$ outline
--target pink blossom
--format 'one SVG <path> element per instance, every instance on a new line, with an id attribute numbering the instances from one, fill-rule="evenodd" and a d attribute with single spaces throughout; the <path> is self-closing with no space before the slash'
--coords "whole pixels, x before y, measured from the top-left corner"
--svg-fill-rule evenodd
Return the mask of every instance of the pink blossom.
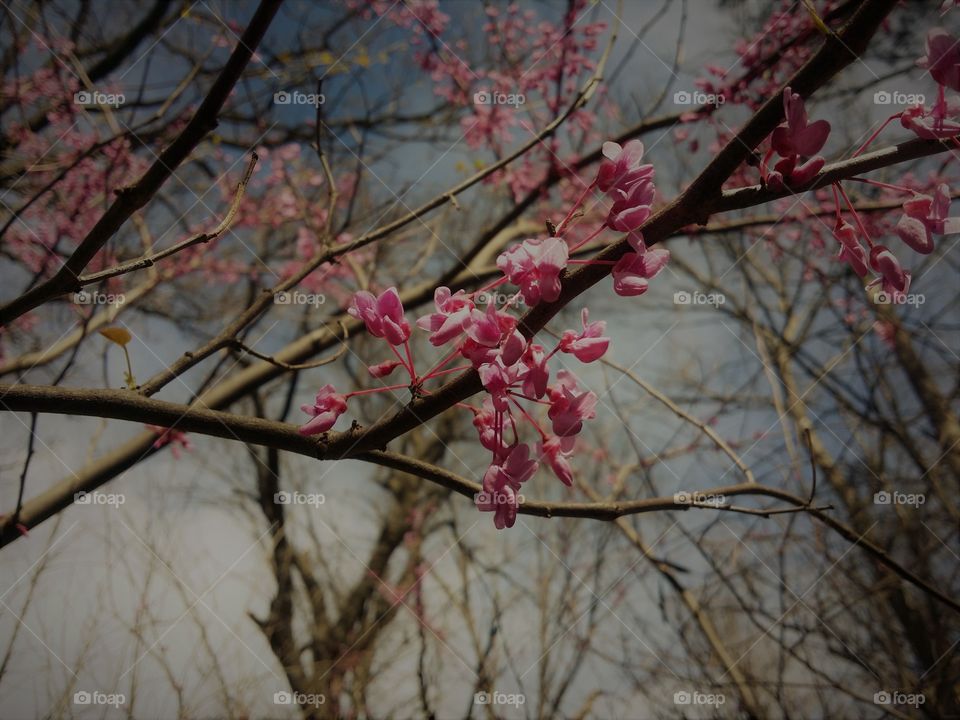
<path id="1" fill-rule="evenodd" d="M 813 157 L 798 166 L 798 156 L 792 155 L 778 161 L 767 177 L 767 184 L 775 188 L 784 188 L 784 178 L 788 179 L 792 184 L 799 185 L 806 183 L 813 179 L 825 165 L 825 159 L 820 156 Z"/>
<path id="2" fill-rule="evenodd" d="M 557 373 L 558 381 L 549 391 L 549 398 L 551 405 L 547 415 L 551 419 L 554 434 L 562 438 L 565 449 L 571 449 L 573 437 L 581 431 L 583 420 L 595 418 L 595 411 L 597 396 L 591 391 L 579 392 L 579 386 L 576 377 L 568 371 L 562 370 Z"/>
<path id="3" fill-rule="evenodd" d="M 483 492 L 477 496 L 476 505 L 482 511 L 495 511 L 494 522 L 497 528 L 512 527 L 515 521 L 519 504 L 518 492 L 521 485 L 535 473 L 538 467 L 538 462 L 531 457 L 529 445 L 520 443 L 513 446 L 500 461 L 490 465 L 483 478 Z"/>
<path id="4" fill-rule="evenodd" d="M 478 373 L 484 388 L 490 395 L 494 406 L 499 411 L 504 412 L 509 409 L 509 403 L 508 392 L 512 384 L 518 381 L 521 368 L 517 365 L 506 366 L 498 356 L 494 361 L 479 366 Z"/>
<path id="5" fill-rule="evenodd" d="M 146 425 L 147 428 L 158 434 L 157 438 L 153 444 L 153 448 L 159 449 L 167 445 L 171 445 L 171 452 L 175 460 L 179 460 L 181 456 L 181 449 L 188 451 L 194 448 L 186 433 L 175 429 L 156 425 Z"/>
<path id="6" fill-rule="evenodd" d="M 881 245 L 875 245 L 871 250 L 869 259 L 871 268 L 882 276 L 868 284 L 868 287 L 881 286 L 882 291 L 888 294 L 895 299 L 908 291 L 911 279 L 910 273 L 903 270 L 898 260 L 889 249 Z"/>
<path id="7" fill-rule="evenodd" d="M 572 469 L 567 459 L 570 453 L 563 449 L 560 438 L 556 437 L 552 437 L 539 443 L 537 447 L 541 459 L 546 458 L 547 462 L 556 476 L 567 486 L 572 486 L 573 480 L 573 474 Z"/>
<path id="8" fill-rule="evenodd" d="M 516 325 L 516 320 L 508 314 L 498 310 L 494 304 L 489 303 L 484 313 L 474 308 L 471 312 L 471 320 L 467 330 L 468 337 L 481 346 L 496 347 L 505 333 L 512 332 Z"/>
<path id="9" fill-rule="evenodd" d="M 840 250 L 838 258 L 847 262 L 856 273 L 861 277 L 865 276 L 867 272 L 867 259 L 865 251 L 859 241 L 855 228 L 847 222 L 839 220 L 833 232 L 834 236 L 840 243 Z"/>
<path id="10" fill-rule="evenodd" d="M 957 119 L 960 114 L 960 102 L 955 95 L 949 98 L 939 99 L 931 109 L 918 104 L 903 111 L 900 116 L 901 125 L 923 139 L 940 139 L 952 137 L 960 133 L 960 123 Z"/>
<path id="11" fill-rule="evenodd" d="M 527 345 L 527 340 L 518 330 L 514 329 L 504 339 L 500 348 L 500 360 L 506 366 L 514 366 L 522 357 Z"/>
<path id="12" fill-rule="evenodd" d="M 578 334 L 571 330 L 565 330 L 559 344 L 560 351 L 573 354 L 580 361 L 586 363 L 592 362 L 603 356 L 607 350 L 610 342 L 610 338 L 601 336 L 606 326 L 605 321 L 588 322 L 589 310 L 583 307 L 581 315 L 583 330 Z"/>
<path id="13" fill-rule="evenodd" d="M 395 369 L 403 364 L 398 360 L 388 360 L 369 367 L 368 371 L 371 376 L 375 378 L 382 378 L 391 374 Z"/>
<path id="14" fill-rule="evenodd" d="M 931 76 L 939 85 L 951 88 L 956 91 L 960 91 L 960 47 L 957 40 L 952 37 L 950 33 L 943 28 L 937 28 L 929 29 L 926 40 L 927 54 L 918 60 L 917 65 L 928 70 Z"/>
<path id="15" fill-rule="evenodd" d="M 553 303 L 560 295 L 560 274 L 567 265 L 569 253 L 567 244 L 561 238 L 549 237 L 529 239 L 504 251 L 497 259 L 497 267 L 508 277 L 509 281 L 520 288 L 523 298 L 527 305 L 534 306 L 542 300 Z"/>
<path id="16" fill-rule="evenodd" d="M 523 363 L 526 368 L 522 383 L 522 390 L 525 395 L 538 399 L 542 398 L 546 393 L 550 375 L 546 357 L 542 346 L 532 343 L 527 346 L 523 359 Z"/>
<path id="17" fill-rule="evenodd" d="M 484 398 L 479 410 L 472 408 L 473 414 L 473 425 L 480 437 L 480 444 L 496 456 L 506 452 L 506 448 L 503 443 L 503 437 L 497 427 L 497 412 L 493 405 L 493 401 L 489 396 Z"/>
<path id="18" fill-rule="evenodd" d="M 419 318 L 416 323 L 420 328 L 431 332 L 430 341 L 434 346 L 440 346 L 452 340 L 466 330 L 472 322 L 471 312 L 474 308 L 474 303 L 465 295 L 463 290 L 458 290 L 455 294 L 451 294 L 449 288 L 440 286 L 435 290 L 434 299 L 437 312 Z"/>
<path id="19" fill-rule="evenodd" d="M 600 164 L 596 181 L 598 188 L 604 192 L 608 192 L 613 188 L 626 189 L 642 180 L 652 179 L 654 168 L 649 164 L 645 165 L 641 164 L 645 148 L 640 140 L 631 140 L 622 147 L 617 143 L 609 141 L 602 144 L 602 153 L 605 158 Z"/>
<path id="20" fill-rule="evenodd" d="M 918 194 L 913 198 L 904 203 L 904 214 L 900 219 L 896 227 L 897 234 L 909 247 L 922 254 L 929 254 L 934 248 L 932 235 L 954 233 L 960 231 L 960 217 L 948 217 L 951 200 L 948 185 L 940 184 L 936 189 L 933 196 Z"/>
<path id="21" fill-rule="evenodd" d="M 503 441 L 502 435 L 498 430 L 496 422 L 497 413 L 492 400 L 489 396 L 484 398 L 480 409 L 471 408 L 474 414 L 473 425 L 477 429 L 481 445 L 498 456 L 506 451 Z"/>
<path id="22" fill-rule="evenodd" d="M 662 248 L 647 249 L 640 233 L 632 233 L 627 237 L 628 241 L 635 251 L 626 253 L 622 256 L 614 266 L 612 272 L 614 292 L 622 296 L 635 296 L 644 294 L 648 288 L 648 280 L 656 276 L 666 265 L 670 258 L 670 251 Z"/>
<path id="23" fill-rule="evenodd" d="M 485 490 L 476 496 L 475 503 L 478 510 L 485 512 L 494 512 L 494 524 L 497 529 L 511 528 L 515 524 L 519 503 L 518 492 L 508 485 L 497 491 L 491 492 Z M 491 466 L 491 471 L 496 466 Z"/>
<path id="24" fill-rule="evenodd" d="M 358 291 L 353 297 L 351 305 L 348 309 L 348 313 L 353 317 L 363 320 L 368 331 L 376 337 L 384 338 L 393 345 L 401 345 L 410 337 L 410 327 L 403 314 L 403 307 L 396 288 L 390 287 L 378 296 L 366 291 Z"/>
<path id="25" fill-rule="evenodd" d="M 300 435 L 313 435 L 325 432 L 332 428 L 341 414 L 347 410 L 347 401 L 345 396 L 336 392 L 335 388 L 330 384 L 325 384 L 318 392 L 313 405 L 305 404 L 301 406 L 301 410 L 314 418 L 299 428 Z"/>
<path id="26" fill-rule="evenodd" d="M 613 189 L 611 193 L 614 201 L 606 221 L 607 226 L 614 230 L 622 232 L 629 232 L 638 228 L 648 219 L 651 213 L 651 206 L 655 195 L 654 184 L 648 179 L 644 179 L 624 188 L 619 186 Z"/>
<path id="27" fill-rule="evenodd" d="M 809 124 L 803 100 L 798 93 L 793 93 L 788 86 L 783 93 L 783 98 L 786 124 L 775 128 L 771 139 L 774 150 L 782 157 L 796 156 L 812 157 L 820 151 L 825 143 L 830 131 L 830 124 L 825 120 L 819 120 Z"/>

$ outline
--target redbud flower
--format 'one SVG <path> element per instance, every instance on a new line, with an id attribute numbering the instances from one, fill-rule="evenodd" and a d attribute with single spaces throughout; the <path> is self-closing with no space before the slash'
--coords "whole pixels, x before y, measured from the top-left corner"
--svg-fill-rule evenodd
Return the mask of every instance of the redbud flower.
<path id="1" fill-rule="evenodd" d="M 503 443 L 502 435 L 497 432 L 496 413 L 492 400 L 489 396 L 485 397 L 479 410 L 471 408 L 474 414 L 473 425 L 477 429 L 481 445 L 498 456 L 507 450 Z"/>
<path id="2" fill-rule="evenodd" d="M 370 375 L 375 378 L 382 378 L 391 374 L 395 369 L 403 364 L 397 360 L 388 360 L 369 367 L 368 370 Z"/>
<path id="3" fill-rule="evenodd" d="M 572 330 L 565 330 L 558 346 L 562 352 L 573 354 L 580 361 L 586 363 L 592 362 L 603 356 L 608 348 L 611 338 L 602 336 L 606 326 L 605 321 L 588 322 L 589 310 L 583 307 L 581 315 L 583 330 L 579 335 Z"/>
<path id="4" fill-rule="evenodd" d="M 322 387 L 317 394 L 313 405 L 303 404 L 300 409 L 314 418 L 299 428 L 300 435 L 314 435 L 328 431 L 336 422 L 338 418 L 347 408 L 347 402 L 345 396 L 336 392 L 335 388 L 329 384 Z"/>
<path id="5" fill-rule="evenodd" d="M 517 494 L 520 486 L 534 474 L 538 467 L 537 461 L 530 457 L 530 449 L 528 445 L 520 443 L 513 446 L 503 459 L 489 467 L 483 478 L 483 491 L 476 504 L 481 511 L 495 511 L 494 523 L 497 528 L 512 527 L 515 521 L 519 504 Z"/>
<path id="6" fill-rule="evenodd" d="M 548 416 L 552 422 L 553 432 L 562 439 L 562 445 L 569 450 L 573 444 L 573 436 L 581 432 L 583 420 L 594 418 L 597 396 L 591 391 L 579 392 L 579 386 L 576 377 L 568 371 L 562 370 L 557 373 L 558 381 L 549 391 L 549 397 L 551 406 L 548 412 Z"/>
<path id="7" fill-rule="evenodd" d="M 629 242 L 636 251 L 624 254 L 613 268 L 612 272 L 614 292 L 622 296 L 634 296 L 641 295 L 647 291 L 649 285 L 648 280 L 656 276 L 666 265 L 670 257 L 670 252 L 662 248 L 647 249 L 639 233 L 633 233 L 627 237 Z"/>
<path id="8" fill-rule="evenodd" d="M 648 179 L 638 181 L 632 185 L 625 188 L 618 187 L 614 188 L 611 194 L 615 200 L 606 221 L 607 226 L 616 231 L 629 232 L 638 228 L 648 219 L 651 213 L 651 206 L 655 195 L 654 184 Z"/>
<path id="9" fill-rule="evenodd" d="M 431 332 L 430 341 L 435 347 L 445 344 L 459 335 L 466 330 L 472 322 L 471 312 L 475 304 L 465 295 L 462 289 L 451 295 L 449 288 L 440 286 L 435 291 L 434 298 L 437 312 L 421 317 L 416 323 L 420 328 Z"/>
<path id="10" fill-rule="evenodd" d="M 512 331 L 516 323 L 515 319 L 506 313 L 497 310 L 495 304 L 489 303 L 484 313 L 475 309 L 471 311 L 471 321 L 467 329 L 467 336 L 480 345 L 490 347 L 496 347 L 506 331 Z"/>
<path id="11" fill-rule="evenodd" d="M 960 217 L 948 217 L 951 200 L 948 186 L 940 183 L 936 189 L 933 196 L 918 194 L 903 204 L 905 215 L 901 217 L 896 227 L 897 234 L 906 244 L 919 253 L 928 254 L 934 250 L 932 234 L 946 234 L 960 231 Z"/>
<path id="12" fill-rule="evenodd" d="M 840 243 L 840 250 L 838 258 L 847 262 L 856 273 L 861 277 L 865 276 L 867 272 L 867 260 L 865 251 L 859 241 L 855 228 L 850 224 L 844 221 L 839 221 L 833 231 L 834 236 Z"/>
<path id="13" fill-rule="evenodd" d="M 395 287 L 391 287 L 376 297 L 371 293 L 366 291 L 359 291 L 354 294 L 351 305 L 348 309 L 348 313 L 353 317 L 363 320 L 367 329 L 373 336 L 384 338 L 393 345 L 401 345 L 410 337 L 410 327 L 403 315 L 403 306 Z"/>
<path id="14" fill-rule="evenodd" d="M 567 265 L 569 250 L 567 245 L 561 238 L 549 237 L 529 239 L 504 251 L 497 259 L 497 267 L 508 277 L 509 281 L 520 288 L 523 298 L 527 305 L 534 306 L 542 300 L 553 303 L 559 296 L 560 288 L 559 275 Z"/>
<path id="15" fill-rule="evenodd" d="M 167 445 L 171 445 L 171 452 L 175 460 L 179 460 L 181 456 L 181 448 L 188 451 L 194 448 L 186 433 L 175 429 L 156 425 L 147 425 L 148 428 L 159 435 L 153 444 L 154 449 L 159 449 Z"/>
<path id="16" fill-rule="evenodd" d="M 927 69 L 935 81 L 940 85 L 948 87 L 956 91 L 960 91 L 960 48 L 957 40 L 952 37 L 950 33 L 943 28 L 938 28 L 929 29 L 926 42 L 927 48 L 927 54 L 916 62 L 919 67 Z"/>
<path id="17" fill-rule="evenodd" d="M 803 100 L 798 93 L 793 93 L 789 87 L 784 89 L 783 96 L 786 124 L 776 128 L 772 135 L 772 144 L 775 151 L 784 158 L 793 155 L 812 157 L 820 151 L 825 143 L 830 131 L 830 124 L 825 120 L 819 120 L 809 124 Z"/>
<path id="18" fill-rule="evenodd" d="M 960 102 L 954 97 L 941 99 L 929 110 L 922 105 L 918 104 L 903 111 L 900 116 L 901 125 L 923 139 L 939 139 L 952 137 L 960 133 L 960 123 L 956 120 L 960 112 Z"/>
<path id="19" fill-rule="evenodd" d="M 870 252 L 870 265 L 873 270 L 880 273 L 881 277 L 869 283 L 868 287 L 880 285 L 883 292 L 887 293 L 895 298 L 906 292 L 909 288 L 911 277 L 910 273 L 903 270 L 899 262 L 889 249 L 881 245 L 875 245 Z"/>
<path id="20" fill-rule="evenodd" d="M 613 141 L 605 142 L 602 147 L 602 153 L 605 159 L 600 164 L 597 177 L 597 186 L 602 192 L 607 192 L 614 188 L 626 189 L 639 181 L 652 179 L 654 171 L 653 166 L 649 164 L 645 165 L 641 164 L 644 151 L 644 146 L 640 140 L 631 140 L 623 147 Z"/>
<path id="21" fill-rule="evenodd" d="M 509 409 L 508 392 L 511 385 L 519 379 L 520 367 L 516 365 L 506 366 L 499 357 L 492 362 L 481 365 L 477 370 L 484 388 L 490 394 L 495 408 L 503 413 Z"/>
<path id="22" fill-rule="evenodd" d="M 572 486 L 573 480 L 573 476 L 572 469 L 567 459 L 569 452 L 565 452 L 558 437 L 552 437 L 544 441 L 538 443 L 537 447 L 538 453 L 542 459 L 546 459 L 555 475 L 567 486 Z"/>
<path id="23" fill-rule="evenodd" d="M 549 378 L 549 369 L 547 365 L 547 359 L 544 353 L 544 347 L 532 343 L 527 346 L 523 359 L 523 363 L 527 370 L 523 377 L 522 387 L 523 393 L 529 397 L 540 399 L 546 394 Z"/>

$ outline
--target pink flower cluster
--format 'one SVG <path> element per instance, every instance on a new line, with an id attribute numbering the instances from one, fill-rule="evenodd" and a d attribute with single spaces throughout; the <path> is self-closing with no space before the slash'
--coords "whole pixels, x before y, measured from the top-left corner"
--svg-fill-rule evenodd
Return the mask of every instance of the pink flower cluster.
<path id="1" fill-rule="evenodd" d="M 930 109 L 918 104 L 890 117 L 854 155 L 860 154 L 870 145 L 889 122 L 899 117 L 902 125 L 922 138 L 955 138 L 960 132 L 960 100 L 946 98 L 946 89 L 960 90 L 960 43 L 943 28 L 934 28 L 926 35 L 927 54 L 916 63 L 926 69 L 938 86 L 937 100 Z M 910 289 L 911 273 L 905 270 L 891 249 L 871 239 L 865 225 L 839 182 L 833 186 L 837 218 L 834 234 L 840 245 L 839 259 L 845 261 L 862 278 L 871 270 L 877 275 L 866 287 L 878 287 L 895 303 Z M 920 254 L 928 254 L 934 251 L 934 236 L 960 232 L 960 217 L 949 216 L 951 200 L 949 185 L 940 182 L 929 196 L 908 187 L 860 179 L 863 182 L 900 193 L 909 193 L 911 197 L 903 203 L 903 213 L 895 227 L 895 232 L 905 245 Z M 811 145 L 821 147 L 820 132 L 809 133 L 814 124 L 801 131 L 800 144 L 804 141 L 804 132 L 812 135 Z M 857 226 L 843 220 L 841 213 L 841 196 Z M 774 133 L 774 144 L 783 144 L 786 133 L 781 126 L 780 141 Z"/>
<path id="2" fill-rule="evenodd" d="M 765 177 L 765 182 L 772 187 L 782 187 L 786 184 L 802 184 L 809 181 L 821 170 L 825 163 L 824 157 L 817 155 L 823 147 L 830 133 L 830 124 L 825 120 L 818 120 L 809 124 L 803 100 L 797 93 L 792 92 L 791 87 L 785 87 L 783 94 L 783 99 L 786 122 L 775 129 L 771 138 L 771 150 L 765 159 L 764 168 L 773 151 L 782 158 Z"/>
<path id="3" fill-rule="evenodd" d="M 521 301 L 528 306 L 560 300 L 564 273 L 572 262 L 610 264 L 615 293 L 625 296 L 641 295 L 670 258 L 666 249 L 646 247 L 639 228 L 650 216 L 655 195 L 652 165 L 642 164 L 643 146 L 637 140 L 625 144 L 605 143 L 599 172 L 552 236 L 527 239 L 506 249 L 496 260 L 502 276 L 475 292 L 438 287 L 434 294 L 434 311 L 415 321 L 434 347 L 450 347 L 446 356 L 426 372 L 417 372 L 409 344 L 411 333 L 397 289 L 391 287 L 376 295 L 365 290 L 354 294 L 348 313 L 363 322 L 370 335 L 385 340 L 394 357 L 368 368 L 374 378 L 384 378 L 403 366 L 410 382 L 339 394 L 331 384 L 320 389 L 313 404 L 301 407 L 312 418 L 299 429 L 304 436 L 328 432 L 346 410 L 350 396 L 409 387 L 414 393 L 429 394 L 428 381 L 471 368 L 476 370 L 486 394 L 479 406 L 459 404 L 471 412 L 481 445 L 493 455 L 475 502 L 479 510 L 493 512 L 496 528 L 512 527 L 522 500 L 521 488 L 543 461 L 565 485 L 573 485 L 573 471 L 570 458 L 585 422 L 595 417 L 597 398 L 568 368 L 551 372 L 550 360 L 563 353 L 587 364 L 602 358 L 611 340 L 605 336 L 605 321 L 590 321 L 588 308 L 581 311 L 581 328 L 565 330 L 550 352 L 519 331 L 516 310 Z M 570 244 L 564 237 L 580 204 L 595 187 L 613 199 L 609 217 L 586 239 Z M 617 261 L 575 260 L 570 257 L 588 240 L 608 229 L 626 233 L 630 249 Z M 482 297 L 497 297 L 491 291 L 508 283 L 518 288 L 502 302 L 482 302 Z M 536 434 L 534 445 L 524 439 L 526 425 Z M 468 363 L 448 368 L 458 358 Z"/>

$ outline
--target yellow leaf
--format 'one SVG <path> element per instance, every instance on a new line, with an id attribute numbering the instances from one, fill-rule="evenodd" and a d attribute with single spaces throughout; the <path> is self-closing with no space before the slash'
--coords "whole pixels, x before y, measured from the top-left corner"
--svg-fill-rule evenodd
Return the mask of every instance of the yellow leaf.
<path id="1" fill-rule="evenodd" d="M 123 328 L 117 327 L 109 327 L 99 330 L 100 334 L 110 341 L 122 347 L 126 346 L 132 339 L 130 332 Z"/>
<path id="2" fill-rule="evenodd" d="M 329 65 L 333 64 L 336 60 L 334 56 L 331 52 L 327 51 L 322 51 L 319 55 L 319 62 L 325 65 Z"/>

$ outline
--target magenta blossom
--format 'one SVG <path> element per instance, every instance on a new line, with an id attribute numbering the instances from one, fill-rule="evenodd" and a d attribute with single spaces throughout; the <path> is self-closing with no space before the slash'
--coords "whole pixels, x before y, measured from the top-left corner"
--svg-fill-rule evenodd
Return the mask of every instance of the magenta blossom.
<path id="1" fill-rule="evenodd" d="M 547 365 L 547 360 L 543 347 L 537 344 L 529 343 L 524 354 L 523 361 L 526 371 L 523 377 L 522 388 L 524 394 L 539 400 L 546 394 L 549 378 L 549 369 Z"/>
<path id="2" fill-rule="evenodd" d="M 573 482 L 573 472 L 568 460 L 570 452 L 563 449 L 560 438 L 556 437 L 552 437 L 537 444 L 537 449 L 541 459 L 546 459 L 551 469 L 557 477 L 567 486 L 572 486 Z"/>
<path id="3" fill-rule="evenodd" d="M 363 320 L 367 329 L 373 336 L 387 339 L 392 345 L 402 345 L 410 337 L 410 327 L 403 314 L 403 307 L 398 293 L 395 287 L 391 287 L 375 297 L 372 293 L 365 291 L 358 291 L 353 297 L 351 305 L 348 309 L 348 313 L 353 317 Z"/>
<path id="4" fill-rule="evenodd" d="M 529 239 L 504 251 L 497 259 L 497 267 L 506 275 L 510 282 L 519 287 L 525 303 L 532 306 L 543 300 L 550 303 L 558 299 L 560 291 L 560 274 L 566 267 L 569 255 L 568 245 L 561 239 L 554 237 Z"/>
<path id="5" fill-rule="evenodd" d="M 605 193 L 614 188 L 625 190 L 639 181 L 652 179 L 654 172 L 653 166 L 649 164 L 641 164 L 645 148 L 640 140 L 631 140 L 622 147 L 617 143 L 609 141 L 602 144 L 602 153 L 605 159 L 600 164 L 596 181 L 598 188 Z"/>
<path id="6" fill-rule="evenodd" d="M 904 203 L 904 214 L 900 219 L 896 227 L 897 234 L 909 247 L 922 254 L 930 254 L 934 248 L 932 234 L 948 234 L 960 231 L 960 217 L 948 217 L 951 200 L 948 185 L 940 184 L 936 189 L 933 196 L 918 194 L 913 198 Z"/>
<path id="7" fill-rule="evenodd" d="M 484 398 L 480 409 L 471 408 L 474 414 L 473 425 L 477 429 L 481 445 L 498 456 L 504 453 L 508 450 L 503 443 L 502 435 L 497 431 L 496 418 L 497 413 L 492 400 L 489 396 Z"/>
<path id="8" fill-rule="evenodd" d="M 179 460 L 181 456 L 181 448 L 187 451 L 191 450 L 193 446 L 186 433 L 175 429 L 156 425 L 146 425 L 147 428 L 158 434 L 157 438 L 153 444 L 153 448 L 159 449 L 167 445 L 171 445 L 171 452 L 175 460 Z"/>
<path id="9" fill-rule="evenodd" d="M 825 143 L 830 131 L 830 124 L 822 119 L 809 124 L 803 100 L 799 94 L 793 92 L 789 86 L 783 90 L 783 99 L 786 122 L 777 127 L 772 133 L 771 142 L 772 149 L 782 158 L 766 176 L 765 181 L 770 187 L 783 187 L 785 183 L 802 184 L 812 179 L 823 167 L 825 160 L 817 154 Z"/>
<path id="10" fill-rule="evenodd" d="M 881 245 L 875 245 L 871 250 L 869 259 L 871 268 L 881 276 L 868 284 L 867 288 L 880 285 L 882 291 L 895 300 L 908 291 L 911 279 L 910 273 L 903 270 L 898 260 L 889 249 Z"/>
<path id="11" fill-rule="evenodd" d="M 511 333 L 516 326 L 516 319 L 504 312 L 498 310 L 494 304 L 490 302 L 483 313 L 476 309 L 471 311 L 471 320 L 467 330 L 468 337 L 476 343 L 487 348 L 496 348 L 504 334 Z M 464 355 L 469 357 L 465 351 Z"/>
<path id="12" fill-rule="evenodd" d="M 923 139 L 940 139 L 952 137 L 960 133 L 960 103 L 956 96 L 939 99 L 932 108 L 928 109 L 920 104 L 908 108 L 901 113 L 900 118 L 901 125 Z"/>
<path id="13" fill-rule="evenodd" d="M 639 233 L 633 233 L 628 236 L 628 241 L 635 251 L 624 254 L 613 267 L 612 272 L 614 292 L 622 296 L 635 296 L 644 294 L 647 290 L 649 285 L 648 281 L 657 275 L 666 265 L 670 258 L 670 251 L 662 248 L 647 249 Z"/>
<path id="14" fill-rule="evenodd" d="M 617 187 L 611 192 L 614 202 L 606 221 L 607 226 L 616 231 L 629 232 L 639 228 L 651 215 L 651 205 L 655 196 L 654 184 L 648 178 L 637 182 L 625 188 Z"/>
<path id="15" fill-rule="evenodd" d="M 929 30 L 926 41 L 927 54 L 918 60 L 917 65 L 928 70 L 931 76 L 939 85 L 951 88 L 956 91 L 960 91 L 960 47 L 957 40 L 942 27 Z"/>
<path id="16" fill-rule="evenodd" d="M 525 444 L 515 444 L 500 461 L 491 465 L 486 472 L 483 479 L 483 492 L 479 493 L 476 499 L 477 508 L 483 511 L 495 511 L 494 522 L 496 527 L 500 529 L 512 527 L 515 522 L 520 500 L 518 493 L 520 486 L 534 474 L 538 467 L 537 461 L 531 457 L 530 448 Z"/>
<path id="17" fill-rule="evenodd" d="M 825 120 L 819 120 L 809 124 L 803 100 L 798 93 L 793 93 L 788 86 L 783 93 L 783 99 L 786 122 L 775 129 L 771 137 L 773 149 L 782 157 L 798 156 L 811 157 L 817 154 L 822 148 L 830 132 L 830 124 Z"/>
<path id="18" fill-rule="evenodd" d="M 840 250 L 838 258 L 847 262 L 860 277 L 867 275 L 867 259 L 865 251 L 859 241 L 855 228 L 845 221 L 839 221 L 833 231 L 834 236 L 840 242 Z"/>
<path id="19" fill-rule="evenodd" d="M 404 364 L 397 360 L 389 360 L 370 366 L 368 369 L 370 375 L 375 378 L 382 378 L 391 374 L 395 369 Z"/>
<path id="20" fill-rule="evenodd" d="M 449 288 L 440 286 L 435 290 L 434 299 L 437 312 L 422 317 L 416 321 L 417 326 L 432 333 L 429 341 L 435 346 L 440 346 L 445 344 L 458 336 L 468 328 L 472 322 L 471 312 L 474 308 L 474 302 L 465 295 L 462 289 L 451 295 Z"/>
<path id="21" fill-rule="evenodd" d="M 508 392 L 511 386 L 519 380 L 521 367 L 517 365 L 506 366 L 498 356 L 494 361 L 479 366 L 478 373 L 484 388 L 490 395 L 495 409 L 501 412 L 507 411 L 509 407 L 509 399 Z"/>
<path id="22" fill-rule="evenodd" d="M 574 436 L 580 432 L 584 420 L 594 418 L 597 396 L 591 391 L 581 392 L 576 377 L 568 371 L 562 370 L 557 373 L 558 381 L 549 391 L 550 407 L 548 414 L 552 424 L 554 434 L 561 438 L 565 449 L 572 448 Z"/>
<path id="23" fill-rule="evenodd" d="M 313 435 L 325 432 L 332 428 L 341 414 L 347 410 L 347 401 L 345 396 L 336 392 L 335 388 L 330 384 L 326 384 L 318 392 L 313 405 L 303 404 L 300 409 L 314 418 L 299 428 L 300 435 Z"/>
<path id="24" fill-rule="evenodd" d="M 571 330 L 566 330 L 560 340 L 559 349 L 563 352 L 572 354 L 580 361 L 586 363 L 592 362 L 603 356 L 607 350 L 610 342 L 610 338 L 602 336 L 606 326 L 605 321 L 588 322 L 589 310 L 583 307 L 581 315 L 583 330 L 578 334 Z"/>

